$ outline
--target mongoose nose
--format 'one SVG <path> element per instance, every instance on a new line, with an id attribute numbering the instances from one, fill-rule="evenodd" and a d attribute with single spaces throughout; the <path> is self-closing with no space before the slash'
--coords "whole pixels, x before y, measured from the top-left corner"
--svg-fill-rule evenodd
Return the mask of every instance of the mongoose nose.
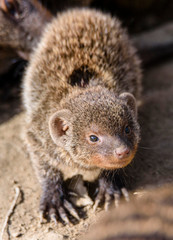
<path id="1" fill-rule="evenodd" d="M 120 148 L 116 148 L 115 152 L 116 156 L 120 159 L 127 158 L 128 157 L 130 153 L 130 149 L 126 147 L 125 148 L 123 147 L 118 147 Z"/>

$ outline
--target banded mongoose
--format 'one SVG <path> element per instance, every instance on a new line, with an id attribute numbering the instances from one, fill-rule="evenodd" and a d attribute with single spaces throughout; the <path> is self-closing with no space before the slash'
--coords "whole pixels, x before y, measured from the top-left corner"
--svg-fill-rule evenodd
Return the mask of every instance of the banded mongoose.
<path id="1" fill-rule="evenodd" d="M 113 197 L 116 203 L 122 192 L 128 198 L 127 193 L 121 182 L 121 178 L 116 173 L 116 169 L 122 168 L 129 164 L 135 155 L 140 137 L 140 129 L 137 120 L 137 103 L 140 99 L 141 87 L 141 77 L 140 62 L 125 30 L 122 29 L 120 21 L 116 18 L 112 18 L 109 14 L 104 14 L 99 11 L 87 9 L 73 9 L 58 15 L 47 27 L 38 46 L 35 50 L 25 74 L 23 85 L 23 100 L 26 111 L 26 142 L 35 171 L 42 187 L 42 194 L 40 204 L 40 210 L 43 216 L 47 216 L 56 221 L 59 216 L 65 223 L 69 223 L 69 213 L 79 220 L 79 215 L 68 199 L 68 191 L 63 185 L 64 180 L 78 174 L 82 175 L 84 180 L 91 181 L 98 179 L 98 192 L 95 202 L 95 208 L 105 199 L 105 208 L 107 209 Z"/>

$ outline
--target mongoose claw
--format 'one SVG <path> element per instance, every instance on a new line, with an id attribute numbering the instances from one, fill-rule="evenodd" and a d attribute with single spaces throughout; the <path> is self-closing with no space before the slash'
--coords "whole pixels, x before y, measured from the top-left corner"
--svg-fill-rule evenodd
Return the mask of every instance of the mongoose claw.
<path id="1" fill-rule="evenodd" d="M 40 222 L 41 224 L 45 223 L 44 218 L 44 212 L 42 211 L 40 211 Z"/>
<path id="2" fill-rule="evenodd" d="M 124 186 L 121 190 L 122 194 L 127 202 L 131 201 L 130 200 L 128 192 L 126 188 Z"/>
<path id="3" fill-rule="evenodd" d="M 58 210 L 58 212 L 60 216 L 61 220 L 62 219 L 65 224 L 69 224 L 70 222 L 66 213 L 63 207 L 60 207 Z"/>
<path id="4" fill-rule="evenodd" d="M 118 207 L 119 206 L 120 196 L 120 192 L 118 191 L 117 190 L 114 194 L 114 203 L 115 207 Z"/>
<path id="5" fill-rule="evenodd" d="M 54 213 L 50 215 L 51 220 L 57 225 L 58 223 L 57 218 L 55 213 Z"/>
<path id="6" fill-rule="evenodd" d="M 104 210 L 107 211 L 108 211 L 109 207 L 110 207 L 112 198 L 110 194 L 106 193 L 105 195 L 105 199 Z"/>
<path id="7" fill-rule="evenodd" d="M 74 208 L 72 204 L 66 200 L 64 200 L 64 205 L 68 212 L 74 217 L 78 220 L 80 220 L 80 218 L 77 212 Z"/>
<path id="8" fill-rule="evenodd" d="M 93 205 L 93 209 L 95 212 L 98 207 L 100 203 L 100 199 L 96 199 L 95 202 L 95 204 Z"/>

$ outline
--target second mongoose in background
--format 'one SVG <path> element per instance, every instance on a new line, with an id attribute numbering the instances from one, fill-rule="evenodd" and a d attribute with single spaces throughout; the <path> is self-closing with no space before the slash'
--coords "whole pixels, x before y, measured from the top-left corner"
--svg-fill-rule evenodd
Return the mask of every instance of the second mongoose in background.
<path id="1" fill-rule="evenodd" d="M 29 61 L 29 56 L 31 51 L 37 44 L 40 38 L 40 36 L 46 24 L 52 17 L 50 13 L 40 4 L 38 0 L 0 0 L 0 74 L 6 72 L 9 68 L 19 57 Z"/>
<path id="2" fill-rule="evenodd" d="M 58 15 L 45 30 L 42 38 L 37 48 L 34 52 L 24 78 L 23 89 L 23 99 L 26 112 L 26 142 L 31 159 L 42 188 L 40 207 L 42 214 L 48 216 L 56 221 L 58 215 L 64 222 L 69 223 L 69 214 L 78 219 L 79 215 L 68 199 L 68 191 L 64 186 L 64 180 L 78 174 L 82 175 L 84 180 L 92 182 L 98 178 L 98 192 L 95 202 L 95 208 L 104 200 L 106 210 L 113 197 L 116 202 L 122 192 L 127 197 L 126 191 L 116 170 L 129 164 L 135 155 L 140 137 L 140 131 L 137 119 L 137 103 L 140 99 L 141 87 L 141 77 L 140 62 L 133 47 L 126 33 L 122 28 L 119 20 L 95 10 L 83 9 L 74 9 Z"/>

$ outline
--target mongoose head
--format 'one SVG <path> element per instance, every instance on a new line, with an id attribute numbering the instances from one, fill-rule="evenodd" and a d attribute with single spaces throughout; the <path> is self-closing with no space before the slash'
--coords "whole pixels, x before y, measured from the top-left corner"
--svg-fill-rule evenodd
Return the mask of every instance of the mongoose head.
<path id="1" fill-rule="evenodd" d="M 100 87 L 78 91 L 61 104 L 63 108 L 54 113 L 50 118 L 49 125 L 49 129 L 52 139 L 56 145 L 64 149 L 69 153 L 74 162 L 80 164 L 81 167 L 87 168 L 91 168 L 95 167 L 103 169 L 116 169 L 124 167 L 130 163 L 134 156 L 138 146 L 140 132 L 138 123 L 137 122 L 137 115 L 136 102 L 134 96 L 129 93 L 123 93 L 118 96 L 106 89 Z"/>

